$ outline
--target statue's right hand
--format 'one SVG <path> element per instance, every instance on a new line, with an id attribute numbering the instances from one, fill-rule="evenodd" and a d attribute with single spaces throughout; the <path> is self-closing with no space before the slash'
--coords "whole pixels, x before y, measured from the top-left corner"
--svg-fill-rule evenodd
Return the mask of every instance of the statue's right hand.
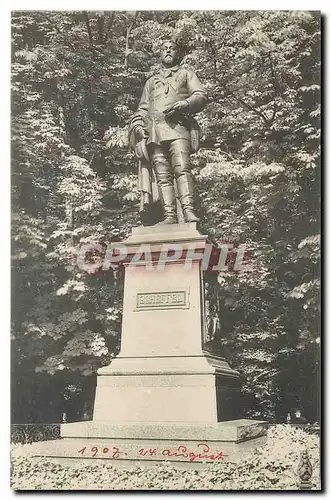
<path id="1" fill-rule="evenodd" d="M 137 140 L 139 141 L 143 139 L 148 137 L 148 135 L 144 128 L 140 126 L 136 128 L 135 132 Z"/>

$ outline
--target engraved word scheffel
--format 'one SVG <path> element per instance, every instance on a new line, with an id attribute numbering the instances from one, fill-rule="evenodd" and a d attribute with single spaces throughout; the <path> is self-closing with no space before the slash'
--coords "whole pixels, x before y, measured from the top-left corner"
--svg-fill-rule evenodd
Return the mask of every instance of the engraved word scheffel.
<path id="1" fill-rule="evenodd" d="M 136 310 L 161 309 L 176 309 L 189 308 L 188 295 L 188 290 L 178 290 L 180 291 L 148 292 L 137 292 L 137 305 Z"/>

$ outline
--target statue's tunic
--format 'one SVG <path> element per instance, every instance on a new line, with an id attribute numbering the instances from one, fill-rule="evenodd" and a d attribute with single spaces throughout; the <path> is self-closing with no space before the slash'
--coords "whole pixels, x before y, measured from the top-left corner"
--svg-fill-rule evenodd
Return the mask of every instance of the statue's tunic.
<path id="1" fill-rule="evenodd" d="M 164 141 L 171 141 L 175 139 L 190 139 L 190 132 L 184 116 L 175 116 L 167 117 L 163 112 L 166 107 L 181 100 L 185 100 L 189 103 L 188 114 L 192 115 L 202 110 L 206 104 L 207 98 L 206 93 L 198 78 L 194 72 L 177 66 L 176 67 L 163 69 L 158 73 L 147 80 L 142 95 L 138 108 L 131 121 L 130 128 L 130 132 L 133 132 L 137 125 L 143 126 L 147 132 L 149 136 L 147 143 L 159 144 Z M 133 134 L 131 134 L 131 145 L 134 146 Z"/>

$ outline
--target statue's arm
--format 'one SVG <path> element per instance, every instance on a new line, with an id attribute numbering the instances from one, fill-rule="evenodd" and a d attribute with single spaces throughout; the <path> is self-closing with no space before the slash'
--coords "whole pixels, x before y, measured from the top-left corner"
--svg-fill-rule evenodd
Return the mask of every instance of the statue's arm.
<path id="1" fill-rule="evenodd" d="M 149 107 L 150 93 L 150 80 L 146 80 L 148 81 L 145 83 L 141 98 L 138 106 L 137 111 L 135 114 L 141 116 L 142 120 L 143 119 L 147 116 Z"/>
<path id="2" fill-rule="evenodd" d="M 150 88 L 150 84 L 148 80 L 145 85 L 143 91 L 137 110 L 132 117 L 129 124 L 129 142 L 131 147 L 134 148 L 139 139 L 137 136 L 137 131 L 142 128 L 146 130 L 148 112 L 149 108 Z"/>
<path id="3" fill-rule="evenodd" d="M 187 85 L 189 96 L 186 100 L 189 106 L 189 113 L 194 114 L 199 112 L 203 110 L 207 103 L 208 99 L 207 94 L 201 83 L 196 75 L 193 71 L 187 71 Z"/>

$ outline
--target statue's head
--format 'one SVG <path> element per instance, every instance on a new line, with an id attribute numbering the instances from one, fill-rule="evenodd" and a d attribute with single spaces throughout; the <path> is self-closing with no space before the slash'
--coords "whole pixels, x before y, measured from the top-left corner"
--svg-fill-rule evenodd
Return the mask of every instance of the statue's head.
<path id="1" fill-rule="evenodd" d="M 175 41 L 171 40 L 163 42 L 161 49 L 161 58 L 163 65 L 167 67 L 171 67 L 179 63 L 181 60 L 183 56 L 178 46 Z"/>

